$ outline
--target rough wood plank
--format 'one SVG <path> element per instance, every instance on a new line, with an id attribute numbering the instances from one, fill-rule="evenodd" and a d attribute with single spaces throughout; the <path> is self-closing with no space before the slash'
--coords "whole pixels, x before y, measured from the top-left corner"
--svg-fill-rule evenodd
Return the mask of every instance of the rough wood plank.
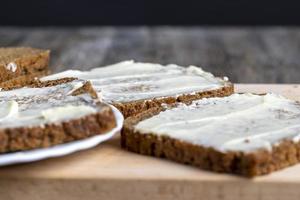
<path id="1" fill-rule="evenodd" d="M 54 72 L 72 68 L 81 69 L 88 69 L 114 63 L 123 60 L 134 59 L 138 61 L 164 63 L 162 64 L 174 63 L 182 65 L 194 65 L 201 66 L 205 69 L 221 76 L 225 75 L 231 78 L 234 82 L 245 83 L 300 83 L 300 59 L 298 58 L 300 53 L 300 28 L 244 28 L 170 27 L 124 27 L 119 28 L 109 27 L 47 28 L 26 28 L 0 27 L 0 46 L 20 46 L 24 45 L 52 49 L 52 67 Z"/>

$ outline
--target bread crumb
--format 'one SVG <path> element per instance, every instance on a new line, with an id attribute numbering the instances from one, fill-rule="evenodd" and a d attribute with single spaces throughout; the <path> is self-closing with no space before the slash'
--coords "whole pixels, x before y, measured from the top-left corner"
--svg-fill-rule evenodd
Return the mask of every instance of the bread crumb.
<path id="1" fill-rule="evenodd" d="M 7 63 L 6 69 L 11 71 L 14 72 L 17 70 L 17 64 L 13 62 L 12 62 L 8 64 Z"/>

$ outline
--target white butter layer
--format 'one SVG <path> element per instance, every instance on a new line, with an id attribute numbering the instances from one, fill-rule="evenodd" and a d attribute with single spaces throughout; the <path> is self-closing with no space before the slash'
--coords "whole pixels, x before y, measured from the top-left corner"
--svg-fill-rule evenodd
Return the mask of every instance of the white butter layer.
<path id="1" fill-rule="evenodd" d="M 18 111 L 19 109 L 18 104 L 17 102 L 13 100 L 13 101 L 2 102 L 0 105 L 0 120 L 2 121 L 6 119 L 8 119 L 12 117 L 14 117 L 18 115 Z"/>
<path id="2" fill-rule="evenodd" d="M 37 126 L 42 126 L 48 123 L 54 123 L 67 120 L 80 118 L 93 113 L 100 111 L 101 106 L 97 105 L 97 101 L 92 98 L 89 94 L 84 94 L 76 96 L 72 96 L 72 91 L 77 89 L 85 83 L 85 81 L 76 80 L 71 82 L 51 87 L 37 88 L 22 88 L 9 91 L 0 91 L 0 128 L 10 128 L 26 126 L 26 127 Z"/>
<path id="3" fill-rule="evenodd" d="M 44 119 L 48 122 L 54 122 L 58 121 L 71 119 L 75 117 L 73 116 L 76 116 L 76 118 L 80 118 L 86 115 L 93 114 L 91 113 L 95 113 L 98 111 L 94 108 L 89 106 L 83 105 L 75 106 L 71 105 L 67 105 L 62 107 L 57 107 L 45 110 L 41 112 L 42 115 Z"/>
<path id="4" fill-rule="evenodd" d="M 135 127 L 136 130 L 144 134 L 151 134 L 164 135 L 200 146 L 211 147 L 222 152 L 231 151 L 237 151 L 250 152 L 261 148 L 271 150 L 273 145 L 279 144 L 284 139 L 288 139 L 297 142 L 300 138 L 300 104 L 277 95 L 273 94 L 262 95 L 264 96 L 249 94 L 234 94 L 230 96 L 222 98 L 212 98 L 194 101 L 191 105 L 186 105 L 180 104 L 178 107 L 164 111 L 150 118 L 140 122 Z"/>
<path id="5" fill-rule="evenodd" d="M 200 68 L 193 66 L 187 67 L 187 68 L 172 64 L 165 66 L 149 63 L 140 63 L 132 61 L 125 61 L 112 65 L 93 69 L 89 71 L 69 70 L 42 78 L 41 81 L 53 80 L 68 77 L 73 77 L 85 80 L 90 80 L 97 91 L 105 102 L 111 103 L 116 102 L 128 102 L 138 100 L 149 99 L 170 96 L 175 96 L 210 90 L 218 89 L 230 83 L 222 79 L 214 77 L 212 74 L 204 71 Z"/>

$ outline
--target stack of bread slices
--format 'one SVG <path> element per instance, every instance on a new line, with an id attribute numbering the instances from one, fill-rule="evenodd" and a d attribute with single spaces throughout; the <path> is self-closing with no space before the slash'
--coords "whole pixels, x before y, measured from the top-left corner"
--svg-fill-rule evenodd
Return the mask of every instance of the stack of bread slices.
<path id="1" fill-rule="evenodd" d="M 0 153 L 10 152 L 45 147 L 80 139 L 103 133 L 113 128 L 116 124 L 109 104 L 120 110 L 126 119 L 123 128 L 121 136 L 121 144 L 124 149 L 142 154 L 165 158 L 217 172 L 233 173 L 249 177 L 265 174 L 300 162 L 300 147 L 299 137 L 300 131 L 300 104 L 296 102 L 275 94 L 256 95 L 252 94 L 234 94 L 234 88 L 227 78 L 219 78 L 195 66 L 183 67 L 172 64 L 164 66 L 159 64 L 145 63 L 126 61 L 108 66 L 95 68 L 88 71 L 81 71 L 72 69 L 55 74 L 46 75 L 48 71 L 49 51 L 40 50 L 29 48 L 2 48 L 0 52 L 1 87 L 0 98 L 2 113 L 0 120 Z"/>

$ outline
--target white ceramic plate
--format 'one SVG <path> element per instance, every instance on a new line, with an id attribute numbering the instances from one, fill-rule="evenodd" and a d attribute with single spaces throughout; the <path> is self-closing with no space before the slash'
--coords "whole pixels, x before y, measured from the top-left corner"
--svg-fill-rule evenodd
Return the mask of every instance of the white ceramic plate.
<path id="1" fill-rule="evenodd" d="M 0 166 L 10 165 L 20 163 L 24 163 L 36 161 L 48 158 L 54 157 L 58 157 L 70 154 L 74 152 L 94 147 L 102 142 L 107 140 L 111 138 L 112 136 L 120 131 L 123 125 L 123 121 L 124 119 L 122 115 L 116 108 L 112 106 L 113 111 L 117 122 L 117 126 L 109 132 L 105 134 L 95 136 L 85 139 L 58 145 L 52 147 L 40 149 L 31 150 L 23 151 L 12 153 L 8 153 L 0 155 Z"/>

